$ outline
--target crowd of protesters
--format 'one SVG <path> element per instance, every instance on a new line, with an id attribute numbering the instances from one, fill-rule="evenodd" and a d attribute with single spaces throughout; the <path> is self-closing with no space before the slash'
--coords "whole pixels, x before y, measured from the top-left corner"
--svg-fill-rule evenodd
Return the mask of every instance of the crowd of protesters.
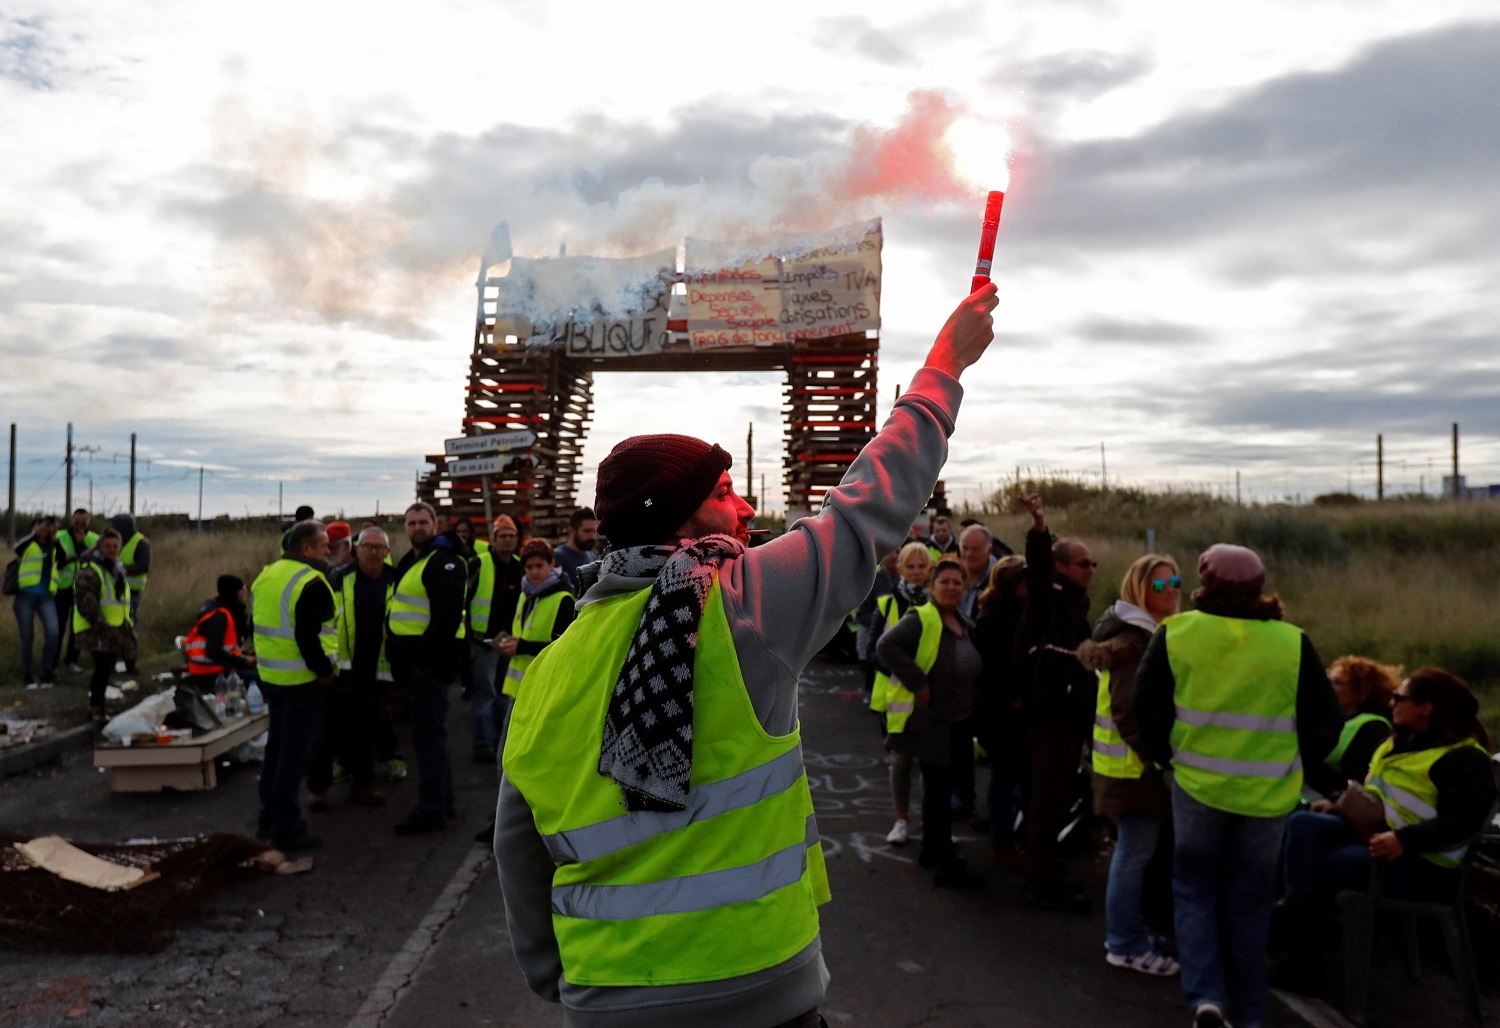
<path id="1" fill-rule="evenodd" d="M 477 537 L 472 522 L 445 518 L 423 501 L 409 506 L 401 524 L 410 549 L 392 565 L 390 538 L 380 526 L 367 522 L 356 538 L 345 522 L 297 521 L 283 536 L 281 553 L 251 585 L 250 633 L 255 671 L 269 707 L 269 731 L 261 779 L 258 833 L 286 851 L 307 850 L 322 845 L 302 814 L 302 785 L 306 783 L 308 811 L 331 810 L 330 789 L 336 781 L 349 780 L 349 803 L 383 807 L 387 797 L 374 787 L 377 770 L 406 765 L 396 750 L 391 708 L 398 704 L 408 723 L 417 781 L 415 804 L 394 827 L 399 836 L 442 830 L 456 817 L 448 724 L 450 692 L 456 683 L 467 706 L 473 761 L 498 765 L 509 708 L 522 687 L 527 667 L 573 621 L 575 590 L 564 567 L 592 562 L 598 522 L 586 507 L 573 514 L 565 543 L 520 537 L 516 522 L 506 514 L 493 519 L 486 539 Z M 214 654 L 207 670 L 222 673 L 224 666 Z"/>
<path id="2" fill-rule="evenodd" d="M 1280 597 L 1264 594 L 1266 570 L 1253 550 L 1219 543 L 1200 554 L 1190 612 L 1182 612 L 1182 574 L 1173 556 L 1148 552 L 1128 566 L 1115 601 L 1095 618 L 1088 591 L 1098 565 L 1085 543 L 1051 533 L 1039 494 L 1023 498 L 1031 520 L 1022 558 L 966 527 L 955 548 L 946 517 L 915 527 L 909 543 L 887 557 L 857 618 L 870 707 L 879 715 L 897 819 L 886 840 L 898 847 L 919 836 L 909 814 L 912 764 L 919 766 L 923 785 L 919 861 L 939 887 L 975 887 L 984 882 L 953 845 L 952 821 L 971 814 L 975 745 L 991 767 L 987 801 L 971 822 L 989 833 L 991 867 L 1024 875 L 1026 904 L 1061 913 L 1087 913 L 1091 898 L 1069 865 L 1094 853 L 1091 821 L 1113 842 L 1105 890 L 1105 958 L 1110 965 L 1152 976 L 1179 976 L 1195 1026 L 1259 1026 L 1270 975 L 1309 992 L 1320 988 L 1321 946 L 1338 890 L 1378 887 L 1394 898 L 1453 898 L 1467 853 L 1496 811 L 1496 782 L 1476 699 L 1464 681 L 1436 667 L 1402 673 L 1361 656 L 1342 656 L 1326 669 L 1307 634 L 1287 621 Z M 989 563 L 972 604 L 965 604 L 982 552 Z M 1171 884 L 1151 898 L 1152 867 L 1160 867 Z"/>
<path id="3" fill-rule="evenodd" d="M 1091 894 L 1070 867 L 1093 852 L 1097 826 L 1112 844 L 1104 896 L 1106 962 L 1154 977 L 1179 975 L 1196 1025 L 1259 1025 L 1269 974 L 1315 987 L 1315 946 L 1337 890 L 1365 888 L 1375 866 L 1385 893 L 1419 899 L 1453 895 L 1468 847 L 1493 814 L 1497 791 L 1477 702 L 1465 682 L 1435 667 L 1402 672 L 1355 655 L 1324 665 L 1308 635 L 1287 621 L 1255 552 L 1221 543 L 1200 554 L 1190 612 L 1182 613 L 1183 572 L 1171 554 L 1146 553 L 1129 564 L 1115 600 L 1096 616 L 1089 598 L 1097 563 L 1085 542 L 1052 534 L 1040 495 L 1023 498 L 1031 523 L 1019 556 L 981 524 L 934 518 L 883 560 L 858 621 L 857 648 L 888 764 L 894 817 L 887 844 L 919 843 L 918 862 L 941 888 L 976 888 L 986 880 L 954 843 L 954 823 L 968 820 L 988 836 L 991 869 L 1021 876 L 1027 905 L 1063 914 L 1088 912 Z M 574 622 L 579 570 L 598 561 L 603 544 L 592 509 L 574 512 L 561 543 L 523 538 L 511 516 L 499 515 L 477 539 L 473 524 L 415 502 L 402 518 L 410 550 L 393 565 L 389 535 L 375 523 L 321 522 L 305 507 L 254 584 L 226 573 L 181 642 L 191 678 L 209 693 L 230 674 L 257 681 L 271 714 L 260 786 L 259 834 L 287 851 L 318 847 L 302 811 L 329 811 L 331 786 L 347 779 L 351 804 L 383 806 L 376 779 L 405 777 L 392 711 L 408 720 L 417 773 L 416 804 L 394 828 L 402 836 L 444 829 L 454 816 L 447 704 L 455 683 L 467 702 L 471 759 L 499 764 L 509 713 L 532 661 Z M 13 591 L 27 687 L 43 688 L 91 654 L 90 714 L 102 719 L 109 672 L 136 661 L 136 617 L 151 565 L 150 545 L 125 514 L 96 534 L 88 510 L 76 510 L 65 529 L 42 517 L 16 548 Z M 920 773 L 920 817 L 912 817 L 913 773 Z M 1152 895 L 1153 868 L 1171 880 Z"/>
<path id="4" fill-rule="evenodd" d="M 103 715 L 103 695 L 110 674 L 116 669 L 133 674 L 136 670 L 137 645 L 135 627 L 151 567 L 151 545 L 128 512 L 112 516 L 102 532 L 93 531 L 93 515 L 85 508 L 74 509 L 64 529 L 53 515 L 38 517 L 14 547 L 15 558 L 7 567 L 5 593 L 13 596 L 23 682 L 26 689 L 48 689 L 57 684 L 60 671 L 81 675 L 86 670 L 78 663 L 86 651 L 95 663 L 90 679 L 90 713 L 97 718 Z M 39 662 L 36 644 L 36 625 L 43 630 Z"/>

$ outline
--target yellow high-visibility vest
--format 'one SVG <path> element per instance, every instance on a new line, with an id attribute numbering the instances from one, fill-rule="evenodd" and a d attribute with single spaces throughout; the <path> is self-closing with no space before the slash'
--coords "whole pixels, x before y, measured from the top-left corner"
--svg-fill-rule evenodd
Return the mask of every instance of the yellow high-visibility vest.
<path id="1" fill-rule="evenodd" d="M 114 575 L 99 563 L 86 557 L 84 561 L 94 569 L 100 582 L 100 599 L 101 615 L 107 626 L 117 627 L 128 623 L 131 593 L 128 580 L 118 593 L 115 588 Z M 79 607 L 75 601 L 72 617 L 72 628 L 75 635 L 89 630 L 94 626 L 83 617 Z"/>
<path id="2" fill-rule="evenodd" d="M 134 562 L 135 554 L 139 544 L 145 537 L 138 530 L 122 547 L 119 559 L 123 564 L 128 565 Z M 127 581 L 133 593 L 139 593 L 143 591 L 148 581 L 149 573 L 127 574 Z"/>
<path id="3" fill-rule="evenodd" d="M 266 566 L 251 586 L 253 628 L 258 674 L 261 680 L 276 685 L 299 685 L 315 681 L 318 675 L 306 664 L 295 638 L 294 614 L 297 602 L 307 586 L 317 580 L 329 585 L 324 573 L 306 563 L 283 557 Z M 331 656 L 337 653 L 337 627 L 333 618 L 320 627 L 320 641 L 323 651 Z"/>
<path id="4" fill-rule="evenodd" d="M 938 652 L 943 628 L 941 613 L 930 603 L 923 603 L 909 609 L 908 613 L 915 611 L 922 623 L 922 630 L 914 661 L 924 673 L 930 671 Z M 902 734 L 915 706 L 915 693 L 897 678 L 889 676 L 885 704 L 886 729 L 888 734 Z"/>
<path id="5" fill-rule="evenodd" d="M 336 609 L 336 632 L 338 664 L 341 670 L 348 671 L 352 669 L 352 659 L 360 626 L 356 624 L 355 605 L 355 579 L 364 573 L 355 566 L 342 575 L 338 589 L 334 590 Z M 378 626 L 364 626 L 365 630 L 377 631 L 381 634 L 376 677 L 379 681 L 391 682 L 393 678 L 385 652 L 386 627 L 384 614 Z M 394 582 L 386 582 L 385 587 L 385 610 L 388 614 L 394 592 Z"/>
<path id="6" fill-rule="evenodd" d="M 1394 830 L 1437 817 L 1438 788 L 1431 778 L 1431 769 L 1436 762 L 1454 750 L 1466 747 L 1483 748 L 1479 742 L 1471 738 L 1449 745 L 1393 754 L 1394 738 L 1387 738 L 1373 754 L 1366 781 L 1367 788 L 1380 798 L 1384 807 L 1387 825 Z M 1441 867 L 1454 868 L 1460 867 L 1466 846 L 1461 845 L 1444 851 L 1421 852 L 1423 858 Z"/>
<path id="7" fill-rule="evenodd" d="M 1175 782 L 1195 799 L 1209 807 L 1244 816 L 1275 817 L 1291 812 L 1300 798 L 1303 776 L 1296 730 L 1296 701 L 1302 643 L 1302 630 L 1280 621 L 1233 618 L 1193 611 L 1164 618 L 1166 651 L 1175 680 L 1176 719 L 1171 734 Z"/>
<path id="8" fill-rule="evenodd" d="M 1099 680 L 1093 731 L 1092 768 L 1096 775 L 1121 779 L 1138 779 L 1144 775 L 1145 763 L 1129 746 L 1120 734 L 1114 720 L 1110 692 L 1110 669 L 1104 669 L 1099 675 Z"/>
<path id="9" fill-rule="evenodd" d="M 78 549 L 69 530 L 58 534 L 58 543 L 66 557 L 76 558 L 93 549 L 98 541 L 98 533 L 91 531 L 85 532 L 85 541 L 82 550 Z M 58 589 L 72 589 L 78 565 L 76 560 L 60 570 L 58 585 Z"/>
<path id="10" fill-rule="evenodd" d="M 45 584 L 50 594 L 55 594 L 59 587 L 60 571 L 57 558 L 58 550 L 54 547 L 49 554 L 35 539 L 21 549 L 17 583 L 19 589 L 24 591 Z M 44 584 L 44 573 L 47 579 Z"/>
<path id="11" fill-rule="evenodd" d="M 424 634 L 431 620 L 430 602 L 422 576 L 428 561 L 433 557 L 435 550 L 430 550 L 409 567 L 396 585 L 390 605 L 388 620 L 390 634 L 401 636 L 416 636 Z M 454 637 L 461 639 L 467 637 L 465 619 L 461 617 Z M 458 554 L 451 554 L 455 560 L 463 560 Z"/>
<path id="12" fill-rule="evenodd" d="M 561 590 L 541 598 L 527 611 L 524 599 L 519 603 L 513 617 L 511 634 L 521 640 L 548 644 L 552 642 L 553 632 L 563 597 L 571 597 L 571 593 Z M 525 677 L 527 668 L 537 658 L 517 652 L 510 657 L 502 687 L 502 693 L 513 697 L 518 696 L 520 686 Z"/>
<path id="13" fill-rule="evenodd" d="M 817 906 L 829 899 L 826 871 L 797 730 L 776 737 L 766 733 L 748 699 L 717 580 L 706 599 L 693 666 L 693 763 L 686 810 L 679 812 L 626 812 L 619 785 L 598 771 L 609 699 L 650 594 L 650 589 L 587 604 L 565 634 L 536 658 L 511 717 L 503 761 L 505 777 L 524 796 L 553 863 L 551 909 L 564 980 L 582 986 L 657 986 L 724 980 L 775 967 L 806 949 L 819 935 Z"/>

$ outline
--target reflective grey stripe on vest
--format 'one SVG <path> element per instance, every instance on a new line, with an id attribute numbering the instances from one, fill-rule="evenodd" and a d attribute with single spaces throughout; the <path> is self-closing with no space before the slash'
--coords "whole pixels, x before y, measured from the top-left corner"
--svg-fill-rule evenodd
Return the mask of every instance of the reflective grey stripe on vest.
<path id="1" fill-rule="evenodd" d="M 657 836 L 732 810 L 740 809 L 782 792 L 794 785 L 804 772 L 800 746 L 762 765 L 749 769 L 727 779 L 698 786 L 688 791 L 686 808 L 681 811 L 644 811 L 621 815 L 595 824 L 543 837 L 543 842 L 554 862 L 560 864 L 593 860 Z"/>
<path id="2" fill-rule="evenodd" d="M 1116 731 L 1116 723 L 1112 718 L 1106 715 L 1101 715 L 1096 713 L 1094 717 L 1094 722 L 1096 726 L 1111 732 Z"/>
<path id="3" fill-rule="evenodd" d="M 257 667 L 274 670 L 295 671 L 311 670 L 303 660 L 281 660 L 258 658 Z"/>
<path id="4" fill-rule="evenodd" d="M 406 612 L 392 612 L 389 616 L 390 621 L 394 622 L 401 621 L 426 622 L 430 621 L 430 615 L 426 613 Z"/>
<path id="5" fill-rule="evenodd" d="M 1178 750 L 1174 753 L 1173 762 L 1185 766 L 1231 776 L 1255 778 L 1281 779 L 1302 771 L 1302 763 L 1300 754 L 1290 762 L 1239 760 L 1208 756 L 1185 750 Z"/>
<path id="6" fill-rule="evenodd" d="M 886 713 L 910 713 L 913 708 L 913 701 L 904 701 L 902 702 L 888 702 L 886 708 Z"/>
<path id="7" fill-rule="evenodd" d="M 524 681 L 524 669 L 508 666 L 506 672 L 505 678 L 518 682 Z"/>
<path id="8" fill-rule="evenodd" d="M 111 608 L 127 608 L 130 604 L 128 600 L 101 600 L 100 607 Z"/>
<path id="9" fill-rule="evenodd" d="M 428 599 L 416 597 L 398 592 L 393 593 L 393 601 L 402 603 L 420 610 L 430 610 L 430 603 Z"/>
<path id="10" fill-rule="evenodd" d="M 613 885 L 570 885 L 552 889 L 552 912 L 559 916 L 591 920 L 621 920 L 699 911 L 757 900 L 798 882 L 806 870 L 808 842 L 804 839 L 753 864 L 648 883 Z M 808 822 L 813 832 L 816 828 L 810 815 Z"/>
<path id="11" fill-rule="evenodd" d="M 471 611 L 476 612 L 481 611 L 488 612 L 491 608 L 491 602 L 487 600 L 476 599 L 472 600 L 470 605 Z"/>
<path id="12" fill-rule="evenodd" d="M 1103 743 L 1096 740 L 1093 743 L 1094 752 L 1110 757 L 1122 759 L 1129 757 L 1131 753 L 1128 745 Z"/>
<path id="13" fill-rule="evenodd" d="M 273 627 L 254 626 L 254 633 L 270 638 L 295 639 L 295 630 L 292 626 L 292 596 L 297 584 L 306 577 L 315 573 L 311 567 L 305 567 L 293 574 L 284 587 L 280 599 L 280 627 Z M 301 664 L 294 665 L 290 668 L 279 668 L 260 660 L 260 665 L 280 669 L 295 670 L 306 666 Z"/>
<path id="14" fill-rule="evenodd" d="M 1390 803 L 1396 803 L 1417 815 L 1422 821 L 1437 817 L 1437 810 L 1429 804 L 1399 787 L 1395 787 L 1376 776 L 1368 784 L 1377 788 L 1386 801 L 1388 816 L 1392 813 Z M 1406 823 L 1402 817 L 1396 815 L 1393 819 L 1398 822 Z"/>
<path id="15" fill-rule="evenodd" d="M 1210 712 L 1200 711 L 1176 705 L 1176 720 L 1197 727 L 1223 727 L 1251 731 L 1285 733 L 1293 733 L 1296 729 L 1295 717 L 1276 717 L 1218 711 Z"/>

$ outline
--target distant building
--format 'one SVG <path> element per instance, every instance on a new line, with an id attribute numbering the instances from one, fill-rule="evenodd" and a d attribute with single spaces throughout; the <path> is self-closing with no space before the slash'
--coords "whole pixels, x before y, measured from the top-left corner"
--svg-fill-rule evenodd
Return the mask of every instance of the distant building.
<path id="1" fill-rule="evenodd" d="M 1457 478 L 1457 495 L 1469 500 L 1500 500 L 1500 484 L 1491 484 L 1487 486 L 1468 487 L 1466 477 L 1460 474 Z M 1443 476 L 1442 483 L 1442 496 L 1450 497 L 1455 495 L 1454 482 L 1454 476 Z"/>

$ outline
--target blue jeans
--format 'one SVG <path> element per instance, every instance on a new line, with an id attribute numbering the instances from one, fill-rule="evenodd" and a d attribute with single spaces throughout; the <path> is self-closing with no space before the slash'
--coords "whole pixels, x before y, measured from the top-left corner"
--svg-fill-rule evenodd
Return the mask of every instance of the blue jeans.
<path id="1" fill-rule="evenodd" d="M 1105 905 L 1107 946 L 1111 953 L 1127 956 L 1139 955 L 1152 950 L 1152 941 L 1142 918 L 1141 905 L 1145 873 L 1152 859 L 1165 823 L 1164 819 L 1147 815 L 1121 814 L 1116 816 L 1117 837 L 1108 875 Z"/>
<path id="2" fill-rule="evenodd" d="M 59 644 L 58 618 L 54 597 L 48 593 L 35 593 L 22 591 L 14 597 L 14 612 L 18 626 L 18 638 L 23 675 L 27 684 L 36 681 L 33 658 L 35 618 L 40 617 L 43 625 L 43 646 L 42 671 L 51 673 L 55 668 Z"/>
<path id="3" fill-rule="evenodd" d="M 1368 846 L 1345 820 L 1334 814 L 1305 811 L 1292 814 L 1287 825 L 1283 850 L 1283 876 L 1287 893 L 1303 897 L 1318 895 L 1331 898 L 1340 890 L 1365 891 L 1368 887 L 1372 862 Z M 1413 852 L 1385 864 L 1384 894 L 1396 898 L 1427 900 L 1449 899 L 1456 894 L 1461 883 L 1461 872 L 1438 867 Z"/>
<path id="4" fill-rule="evenodd" d="M 1208 1001 L 1219 1005 L 1236 1028 L 1259 1028 L 1267 989 L 1269 931 L 1275 899 L 1275 873 L 1286 816 L 1254 817 L 1234 814 L 1205 805 L 1188 794 L 1174 781 L 1172 788 L 1173 812 L 1176 835 L 1173 872 L 1174 916 L 1184 995 L 1190 1009 Z"/>
<path id="5" fill-rule="evenodd" d="M 280 686 L 261 682 L 260 687 L 266 699 L 269 713 L 268 735 L 259 783 L 259 829 L 274 841 L 306 831 L 300 806 L 300 789 L 311 760 L 314 745 L 320 735 L 327 688 L 314 682 L 291 686 Z"/>
<path id="6" fill-rule="evenodd" d="M 496 677 L 501 656 L 490 647 L 470 644 L 471 687 L 470 708 L 473 748 L 475 754 L 496 751 L 499 743 L 499 735 L 494 708 L 497 694 Z"/>

